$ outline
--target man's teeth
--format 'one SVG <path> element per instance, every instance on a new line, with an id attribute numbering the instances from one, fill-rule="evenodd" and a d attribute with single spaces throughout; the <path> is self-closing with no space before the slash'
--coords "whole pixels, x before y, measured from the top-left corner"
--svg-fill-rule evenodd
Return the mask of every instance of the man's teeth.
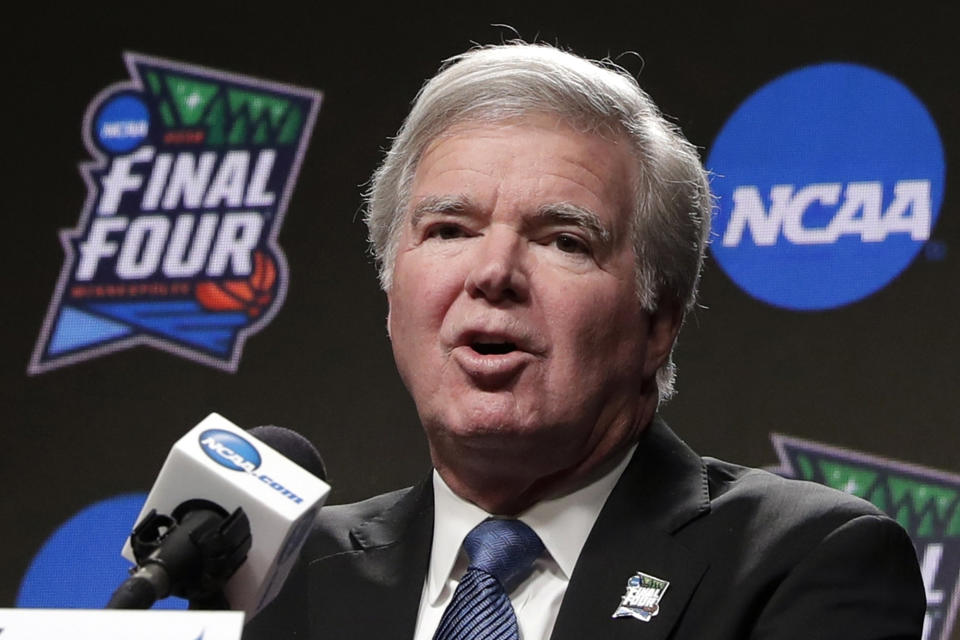
<path id="1" fill-rule="evenodd" d="M 509 342 L 476 342 L 471 345 L 474 350 L 482 355 L 504 354 L 512 352 L 516 349 L 516 344 Z"/>

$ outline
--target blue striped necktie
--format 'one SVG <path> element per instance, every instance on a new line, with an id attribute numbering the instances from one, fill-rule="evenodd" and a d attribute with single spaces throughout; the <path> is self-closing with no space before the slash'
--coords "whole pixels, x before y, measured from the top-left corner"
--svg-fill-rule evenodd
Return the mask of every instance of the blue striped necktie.
<path id="1" fill-rule="evenodd" d="M 493 520 L 483 521 L 466 536 L 463 546 L 470 560 L 469 565 L 441 619 L 433 640 L 519 640 L 519 632 L 515 615 L 507 594 L 529 574 L 533 563 L 545 547 L 535 532 L 519 520 Z"/>

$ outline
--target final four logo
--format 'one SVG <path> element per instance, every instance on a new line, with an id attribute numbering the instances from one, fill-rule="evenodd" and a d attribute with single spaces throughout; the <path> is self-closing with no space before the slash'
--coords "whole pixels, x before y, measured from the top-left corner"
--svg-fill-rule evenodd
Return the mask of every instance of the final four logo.
<path id="1" fill-rule="evenodd" d="M 817 482 L 868 500 L 898 522 L 911 537 L 917 551 L 927 596 L 927 608 L 921 640 L 949 640 L 960 611 L 960 476 L 774 433 L 773 440 L 780 462 L 777 472 L 782 476 Z"/>
<path id="2" fill-rule="evenodd" d="M 282 305 L 287 285 L 287 264 L 276 240 L 320 104 L 319 92 L 130 53 L 124 57 L 132 80 L 110 86 L 95 97 L 84 114 L 83 139 L 93 159 L 79 166 L 89 192 L 77 226 L 59 234 L 66 257 L 28 372 L 35 374 L 143 343 L 230 372 L 237 367 L 245 339 L 267 325 Z"/>

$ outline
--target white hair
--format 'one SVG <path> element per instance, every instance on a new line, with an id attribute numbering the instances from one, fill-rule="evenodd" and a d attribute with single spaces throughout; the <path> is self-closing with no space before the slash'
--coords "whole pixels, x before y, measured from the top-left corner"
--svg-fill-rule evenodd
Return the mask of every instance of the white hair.
<path id="1" fill-rule="evenodd" d="M 709 231 L 712 203 L 707 176 L 694 146 L 666 119 L 632 76 L 610 63 L 591 61 L 544 44 L 513 43 L 474 49 L 446 61 L 439 73 L 425 83 L 414 101 L 413 106 L 371 182 L 365 219 L 383 290 L 390 288 L 399 235 L 418 162 L 428 145 L 455 124 L 470 122 L 496 122 L 538 114 L 550 114 L 585 132 L 625 137 L 630 141 L 639 171 L 634 214 L 631 226 L 636 263 L 636 291 L 643 308 L 651 312 L 665 302 L 681 306 L 684 314 L 693 307 Z M 675 366 L 671 357 L 657 373 L 656 381 L 661 401 L 674 394 Z"/>

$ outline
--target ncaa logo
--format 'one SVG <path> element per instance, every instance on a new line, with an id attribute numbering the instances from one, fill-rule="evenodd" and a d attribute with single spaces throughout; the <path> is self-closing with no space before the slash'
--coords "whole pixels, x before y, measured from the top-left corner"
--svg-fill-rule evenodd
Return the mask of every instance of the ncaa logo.
<path id="1" fill-rule="evenodd" d="M 109 152 L 119 153 L 131 151 L 148 137 L 150 116 L 148 107 L 140 98 L 131 92 L 126 92 L 112 98 L 101 107 L 95 119 L 94 141 L 103 149 Z"/>
<path id="2" fill-rule="evenodd" d="M 218 429 L 211 429 L 200 433 L 199 442 L 204 453 L 215 462 L 229 469 L 251 473 L 259 467 L 261 463 L 260 454 L 252 444 L 240 436 L 229 431 Z"/>
<path id="3" fill-rule="evenodd" d="M 857 301 L 883 288 L 911 263 L 929 237 L 942 203 L 945 179 L 944 152 L 937 128 L 923 104 L 903 85 L 888 75 L 856 64 L 832 63 L 803 68 L 785 75 L 760 88 L 741 105 L 722 128 L 707 158 L 718 203 L 712 251 L 719 266 L 748 294 L 770 304 L 796 310 L 829 309 Z"/>

